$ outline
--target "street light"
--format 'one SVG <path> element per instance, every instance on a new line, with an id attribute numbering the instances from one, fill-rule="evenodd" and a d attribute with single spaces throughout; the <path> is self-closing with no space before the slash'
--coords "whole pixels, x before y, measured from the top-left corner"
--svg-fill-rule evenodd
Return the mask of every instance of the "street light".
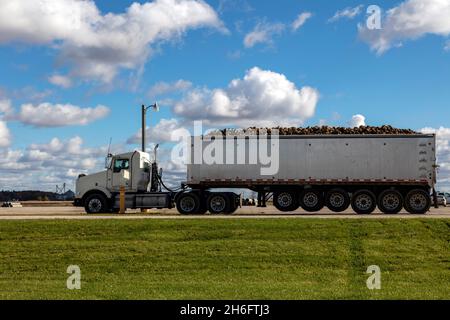
<path id="1" fill-rule="evenodd" d="M 148 109 L 150 109 L 154 111 L 159 111 L 159 107 L 156 102 L 152 105 L 148 106 L 142 105 L 142 152 L 145 152 L 146 138 L 146 113 Z"/>

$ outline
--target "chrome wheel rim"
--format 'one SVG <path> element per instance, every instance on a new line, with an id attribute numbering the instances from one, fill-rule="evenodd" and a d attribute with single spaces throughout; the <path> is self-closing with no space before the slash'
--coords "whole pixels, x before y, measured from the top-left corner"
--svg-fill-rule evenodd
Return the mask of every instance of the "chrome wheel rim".
<path id="1" fill-rule="evenodd" d="M 319 200 L 318 196 L 314 193 L 313 192 L 309 192 L 304 195 L 303 200 L 304 205 L 308 207 L 314 207 L 318 204 Z"/>
<path id="2" fill-rule="evenodd" d="M 192 197 L 188 196 L 182 198 L 180 202 L 180 206 L 183 211 L 186 212 L 190 212 L 194 210 L 195 206 L 195 201 Z"/>
<path id="3" fill-rule="evenodd" d="M 210 208 L 215 212 L 222 212 L 224 211 L 226 206 L 226 202 L 224 198 L 221 196 L 215 196 L 211 199 L 210 204 Z"/>
<path id="4" fill-rule="evenodd" d="M 289 193 L 282 193 L 278 196 L 277 200 L 278 204 L 282 207 L 284 208 L 288 207 L 293 203 L 293 199 L 291 194 Z"/>
<path id="5" fill-rule="evenodd" d="M 427 204 L 427 200 L 425 196 L 421 194 L 415 194 L 410 197 L 410 201 L 409 202 L 410 206 L 413 210 L 420 211 L 426 208 Z"/>
<path id="6" fill-rule="evenodd" d="M 373 201 L 371 197 L 369 195 L 365 194 L 362 194 L 356 197 L 358 198 L 355 199 L 355 203 L 358 209 L 363 210 L 369 210 L 371 207 L 373 203 Z"/>
<path id="7" fill-rule="evenodd" d="M 396 210 L 400 205 L 400 199 L 397 194 L 391 193 L 389 193 L 385 195 L 382 200 L 383 207 L 389 210 Z"/>
<path id="8" fill-rule="evenodd" d="M 334 193 L 330 195 L 329 201 L 332 206 L 336 208 L 339 208 L 343 206 L 345 201 L 344 195 L 343 195 L 339 193 Z"/>
<path id="9" fill-rule="evenodd" d="M 88 206 L 90 211 L 95 213 L 100 212 L 101 208 L 102 208 L 102 204 L 100 200 L 96 198 L 94 198 L 90 200 Z"/>

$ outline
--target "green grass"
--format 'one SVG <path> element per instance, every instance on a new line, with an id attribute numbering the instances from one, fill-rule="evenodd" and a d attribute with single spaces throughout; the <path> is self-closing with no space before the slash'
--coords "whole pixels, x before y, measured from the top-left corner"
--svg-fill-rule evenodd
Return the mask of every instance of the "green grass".
<path id="1" fill-rule="evenodd" d="M 0 299 L 450 299 L 450 219 L 392 219 L 368 220 L 362 219 L 288 219 L 164 220 L 0 221 Z M 370 265 L 378 265 L 382 272 L 382 290 L 367 290 L 365 269 Z M 67 265 L 80 265 L 82 277 L 82 290 L 66 290 Z"/>

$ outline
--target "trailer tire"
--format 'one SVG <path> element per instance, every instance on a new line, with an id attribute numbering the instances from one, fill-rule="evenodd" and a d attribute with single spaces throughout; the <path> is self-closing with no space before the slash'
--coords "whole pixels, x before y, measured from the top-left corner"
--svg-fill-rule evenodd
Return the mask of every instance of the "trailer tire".
<path id="1" fill-rule="evenodd" d="M 284 212 L 295 211 L 299 206 L 299 202 L 297 198 L 297 194 L 295 192 L 289 191 L 282 191 L 278 192 L 274 192 L 273 197 L 273 203 L 276 208 L 280 211 Z"/>
<path id="2" fill-rule="evenodd" d="M 193 214 L 197 214 L 201 213 L 201 203 L 200 198 L 197 194 L 190 192 L 188 193 L 184 193 L 178 196 L 177 200 L 176 201 L 176 207 L 179 213 L 185 215 Z"/>
<path id="3" fill-rule="evenodd" d="M 223 213 L 227 214 L 231 211 L 230 208 L 231 203 L 230 199 L 228 195 L 224 193 L 211 193 L 207 200 L 207 206 L 210 213 L 215 214 L 219 214 Z"/>
<path id="4" fill-rule="evenodd" d="M 99 193 L 95 193 L 88 196 L 85 201 L 85 210 L 88 214 L 107 213 L 109 210 L 106 197 L 103 195 Z"/>
<path id="5" fill-rule="evenodd" d="M 403 207 L 403 197 L 399 191 L 395 190 L 383 190 L 378 197 L 378 207 L 383 213 L 388 214 L 396 214 L 400 212 Z"/>
<path id="6" fill-rule="evenodd" d="M 350 205 L 350 198 L 348 192 L 342 189 L 332 189 L 326 194 L 326 198 L 325 201 L 326 205 L 331 211 L 336 212 L 342 212 L 346 210 Z"/>
<path id="7" fill-rule="evenodd" d="M 355 192 L 352 196 L 351 203 L 352 209 L 358 214 L 369 214 L 373 212 L 376 208 L 377 204 L 376 202 L 376 198 L 373 192 L 369 190 L 366 190 L 362 189 L 364 190 L 359 190 Z"/>
<path id="8" fill-rule="evenodd" d="M 325 206 L 325 202 L 324 197 L 322 191 L 311 189 L 306 189 L 301 193 L 300 198 L 300 205 L 302 209 L 308 212 L 315 212 L 319 211 Z"/>
<path id="9" fill-rule="evenodd" d="M 429 211 L 431 204 L 431 199 L 427 192 L 421 189 L 414 189 L 407 194 L 405 198 L 405 202 L 404 206 L 407 211 L 412 214 L 424 214 Z"/>

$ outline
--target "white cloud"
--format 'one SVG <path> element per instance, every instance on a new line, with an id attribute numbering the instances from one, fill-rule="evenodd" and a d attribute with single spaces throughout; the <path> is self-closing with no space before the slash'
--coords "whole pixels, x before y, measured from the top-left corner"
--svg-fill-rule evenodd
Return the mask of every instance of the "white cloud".
<path id="1" fill-rule="evenodd" d="M 363 5 L 359 5 L 355 7 L 348 7 L 344 9 L 337 11 L 334 16 L 329 19 L 328 22 L 330 23 L 335 22 L 343 18 L 352 19 L 361 14 L 362 10 L 364 6 Z"/>
<path id="2" fill-rule="evenodd" d="M 9 129 L 8 129 L 6 121 L 3 120 L 4 116 L 9 116 L 13 111 L 11 105 L 11 101 L 6 99 L 2 99 L 1 101 L 0 99 L 0 148 L 8 147 L 10 145 L 11 141 L 11 135 Z"/>
<path id="3" fill-rule="evenodd" d="M 313 116 L 319 97 L 319 92 L 315 89 L 307 86 L 299 88 L 282 74 L 255 67 L 247 71 L 243 79 L 233 79 L 226 88 L 209 89 L 205 88 L 196 88 L 187 93 L 184 98 L 174 105 L 173 112 L 178 115 L 190 120 L 203 120 L 209 124 L 224 124 L 245 126 L 262 125 L 300 125 L 307 119 Z"/>
<path id="4" fill-rule="evenodd" d="M 447 40 L 445 44 L 444 50 L 446 51 L 450 51 L 450 40 Z"/>
<path id="5" fill-rule="evenodd" d="M 351 119 L 348 124 L 349 124 L 350 127 L 357 127 L 364 126 L 366 125 L 365 120 L 366 120 L 365 116 L 364 116 L 360 114 L 356 114 L 358 115 L 353 115 Z"/>
<path id="6" fill-rule="evenodd" d="M 437 156 L 437 164 L 440 166 L 438 170 L 438 187 L 441 188 L 441 187 L 449 191 L 450 191 L 450 128 L 441 127 L 436 129 L 428 127 L 420 130 L 423 133 L 432 133 L 436 134 Z"/>
<path id="7" fill-rule="evenodd" d="M 292 24 L 292 28 L 295 32 L 297 30 L 305 24 L 307 20 L 311 18 L 312 17 L 312 13 L 308 12 L 302 12 L 304 13 L 300 13 L 296 19 Z"/>
<path id="8" fill-rule="evenodd" d="M 11 141 L 11 137 L 10 132 L 7 126 L 6 122 L 0 119 L 0 148 L 7 147 L 10 145 Z"/>
<path id="9" fill-rule="evenodd" d="M 254 45 L 260 44 L 273 45 L 273 37 L 281 34 L 285 30 L 285 25 L 281 23 L 273 23 L 261 22 L 256 25 L 252 31 L 245 36 L 244 41 L 244 47 L 249 48 L 256 46 Z"/>
<path id="10" fill-rule="evenodd" d="M 382 29 L 378 30 L 368 30 L 365 26 L 359 25 L 359 35 L 361 39 L 369 44 L 372 50 L 378 54 L 382 54 L 391 48 L 400 46 L 404 40 L 415 40 L 428 34 L 432 34 L 440 36 L 448 36 L 450 33 L 450 0 L 408 0 L 403 2 L 398 6 L 388 10 L 386 16 L 382 21 Z"/>
<path id="11" fill-rule="evenodd" d="M 54 74 L 48 78 L 48 81 L 52 84 L 59 86 L 66 89 L 71 87 L 72 85 L 72 81 L 70 78 L 70 77 L 57 74 Z"/>
<path id="12" fill-rule="evenodd" d="M 170 40 L 178 38 L 189 29 L 203 27 L 213 27 L 225 31 L 222 23 L 213 9 L 202 0 L 157 0 L 142 4 L 135 2 L 121 14 L 112 13 L 102 14 L 92 0 L 81 1 L 75 0 L 43 0 L 39 1 L 17 0 L 13 3 L 8 1 L 0 1 L 0 43 L 19 42 L 34 44 L 49 44 L 61 51 L 60 60 L 72 67 L 69 75 L 110 83 L 121 69 L 140 69 L 151 55 L 151 46 L 158 42 Z"/>
<path id="13" fill-rule="evenodd" d="M 69 104 L 60 104 L 42 103 L 38 105 L 28 104 L 22 105 L 19 113 L 14 118 L 26 124 L 38 127 L 55 127 L 73 125 L 85 125 L 96 120 L 106 117 L 110 111 L 107 107 L 100 105 L 94 108 L 83 108 Z"/>
<path id="14" fill-rule="evenodd" d="M 179 120 L 173 118 L 171 119 L 161 119 L 159 123 L 154 126 L 146 128 L 146 138 L 148 142 L 157 143 L 171 142 L 177 140 L 172 139 L 173 135 L 178 136 L 177 132 L 181 132 L 185 129 L 180 124 Z M 142 137 L 141 129 L 138 132 L 127 140 L 127 144 L 140 144 Z"/>
<path id="15" fill-rule="evenodd" d="M 151 97 L 155 97 L 175 92 L 180 91 L 184 91 L 192 87 L 192 83 L 188 81 L 181 79 L 178 80 L 170 83 L 166 82 L 159 82 L 154 85 L 149 89 L 148 96 Z"/>

